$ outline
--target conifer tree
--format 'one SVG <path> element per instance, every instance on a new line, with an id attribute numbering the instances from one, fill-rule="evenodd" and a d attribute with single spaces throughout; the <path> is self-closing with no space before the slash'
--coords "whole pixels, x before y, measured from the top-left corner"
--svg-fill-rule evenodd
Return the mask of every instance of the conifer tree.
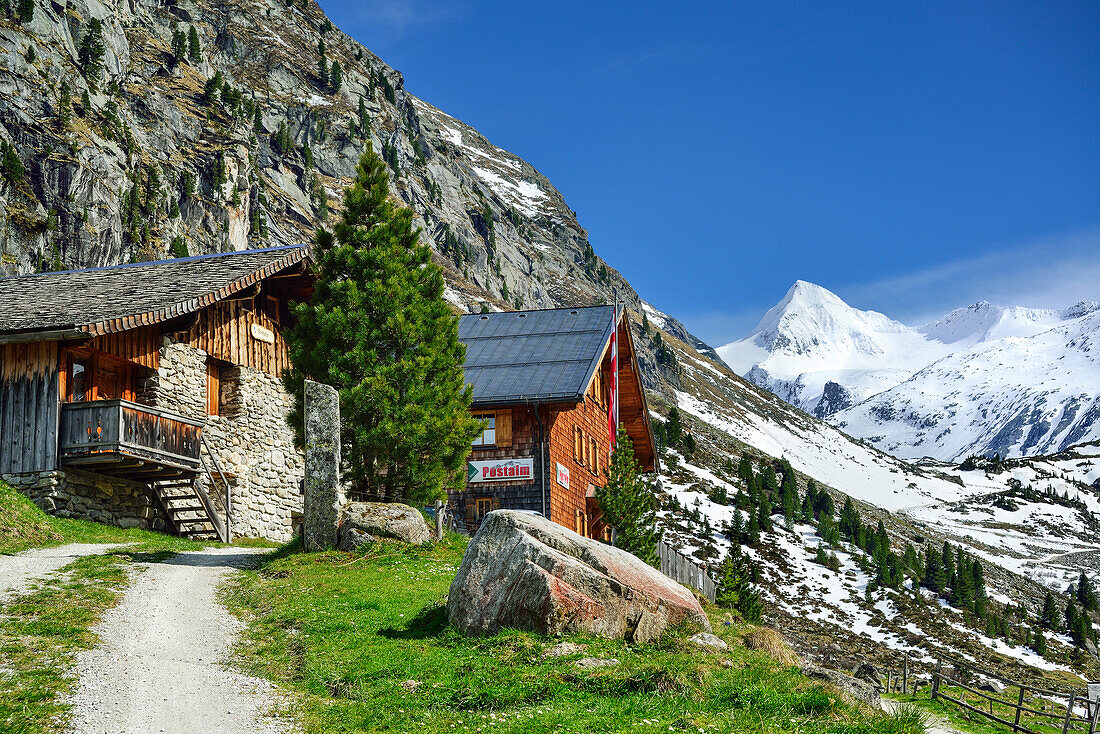
<path id="1" fill-rule="evenodd" d="M 329 86 L 329 72 L 327 58 L 323 55 L 318 58 L 318 85 L 323 90 L 327 90 Z"/>
<path id="2" fill-rule="evenodd" d="M 284 384 L 296 402 L 289 420 L 301 436 L 304 379 L 312 379 L 338 388 L 342 417 L 342 444 L 348 478 L 369 497 L 420 504 L 445 497 L 448 490 L 465 486 L 466 459 L 482 424 L 470 416 L 471 391 L 463 375 L 465 350 L 458 338 L 457 319 L 443 298 L 443 276 L 412 224 L 413 213 L 390 202 L 385 165 L 368 145 L 357 167 L 354 183 L 345 191 L 342 216 L 332 233 L 320 227 L 316 235 L 317 280 L 311 302 L 294 306 L 297 322 L 287 337 L 293 368 L 284 374 Z"/>
<path id="3" fill-rule="evenodd" d="M 338 61 L 334 60 L 329 71 L 328 80 L 328 86 L 331 93 L 339 93 L 342 83 L 342 69 L 340 64 Z"/>
<path id="4" fill-rule="evenodd" d="M 67 81 L 62 81 L 61 86 L 58 107 L 58 127 L 62 130 L 67 130 L 71 122 L 72 110 L 72 105 L 70 88 Z"/>
<path id="5" fill-rule="evenodd" d="M 657 499 L 642 476 L 635 458 L 632 442 L 624 428 L 619 426 L 615 449 L 612 453 L 605 486 L 597 487 L 595 494 L 603 513 L 603 521 L 615 529 L 614 544 L 653 566 L 658 566 L 657 545 L 659 534 L 656 525 Z"/>
<path id="6" fill-rule="evenodd" d="M 201 63 L 203 59 L 200 41 L 197 31 L 194 26 L 190 26 L 188 33 L 188 58 L 190 62 L 196 64 Z"/>
<path id="7" fill-rule="evenodd" d="M 740 543 L 744 540 L 745 534 L 745 525 L 744 520 L 740 511 L 735 509 L 732 515 L 732 519 L 729 528 L 729 538 L 732 543 Z"/>
<path id="8" fill-rule="evenodd" d="M 360 95 L 358 108 L 359 132 L 360 135 L 364 140 L 369 138 L 370 126 L 370 120 L 365 103 L 364 98 Z"/>
<path id="9" fill-rule="evenodd" d="M 1097 609 L 1097 598 L 1090 581 L 1083 570 L 1078 580 L 1076 587 L 1076 598 L 1079 604 L 1087 611 L 1093 611 Z"/>
<path id="10" fill-rule="evenodd" d="M 746 455 L 742 455 L 738 467 L 738 475 L 745 483 L 748 487 L 755 477 L 753 465 L 751 459 Z"/>
<path id="11" fill-rule="evenodd" d="M 948 541 L 944 541 L 942 552 L 943 573 L 945 581 L 944 586 L 945 589 L 954 586 L 956 581 L 955 576 L 955 556 L 953 548 Z"/>
<path id="12" fill-rule="evenodd" d="M 676 406 L 672 406 L 669 411 L 667 420 L 665 426 L 666 439 L 670 447 L 679 447 L 682 441 L 683 429 L 680 414 Z"/>
<path id="13" fill-rule="evenodd" d="M 718 569 L 718 581 L 716 593 L 716 603 L 722 607 L 734 609 L 748 622 L 759 622 L 762 617 L 763 606 L 759 593 L 754 587 L 750 562 L 737 547 L 732 547 Z"/>
<path id="14" fill-rule="evenodd" d="M 1056 604 L 1052 593 L 1048 591 L 1045 596 L 1043 606 L 1040 615 L 1040 623 L 1042 627 L 1048 630 L 1056 630 L 1060 628 L 1061 624 L 1061 615 Z"/>
<path id="15" fill-rule="evenodd" d="M 19 0 L 16 13 L 18 21 L 22 24 L 26 24 L 33 21 L 34 11 L 34 0 Z"/>
<path id="16" fill-rule="evenodd" d="M 89 91 L 86 87 L 82 92 L 81 97 L 81 104 L 80 117 L 86 117 L 91 111 L 91 103 Z"/>
<path id="17" fill-rule="evenodd" d="M 22 180 L 25 174 L 25 169 L 17 152 L 12 144 L 5 140 L 0 140 L 0 173 L 8 184 L 13 184 Z"/>
<path id="18" fill-rule="evenodd" d="M 760 536 L 761 528 L 757 512 L 751 512 L 749 518 L 745 535 L 745 543 L 751 547 L 757 547 L 760 542 Z"/>
<path id="19" fill-rule="evenodd" d="M 78 65 L 85 78 L 93 89 L 97 86 L 102 69 L 102 64 L 106 49 L 103 38 L 102 29 L 102 21 L 94 17 L 89 20 L 88 29 L 81 41 L 78 50 Z"/>
<path id="20" fill-rule="evenodd" d="M 853 542 L 858 544 L 858 540 L 861 528 L 861 520 L 858 513 L 855 509 L 854 504 L 851 497 L 847 497 L 844 505 L 840 513 L 840 519 L 838 524 L 839 530 Z"/>
<path id="21" fill-rule="evenodd" d="M 778 499 L 778 481 L 776 473 L 770 463 L 765 465 L 763 470 L 761 479 L 762 483 L 762 490 L 764 494 L 770 501 Z"/>
<path id="22" fill-rule="evenodd" d="M 1046 638 L 1044 634 L 1040 629 L 1033 630 L 1030 645 L 1031 649 L 1037 654 L 1041 656 L 1045 656 L 1047 651 Z"/>

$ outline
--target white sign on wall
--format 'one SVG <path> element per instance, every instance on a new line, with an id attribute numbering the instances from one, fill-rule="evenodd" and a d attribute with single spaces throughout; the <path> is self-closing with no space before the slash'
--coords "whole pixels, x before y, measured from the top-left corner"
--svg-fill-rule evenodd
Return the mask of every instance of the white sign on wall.
<path id="1" fill-rule="evenodd" d="M 556 463 L 556 480 L 558 484 L 564 488 L 568 489 L 569 485 L 570 477 L 568 468 L 560 463 Z"/>
<path id="2" fill-rule="evenodd" d="M 533 479 L 533 458 L 525 459 L 506 459 L 468 462 L 468 483 L 476 483 L 500 481 L 528 481 Z"/>
<path id="3" fill-rule="evenodd" d="M 265 343 L 272 344 L 275 342 L 275 335 L 271 330 L 258 324 L 251 324 L 250 331 L 252 337 L 257 340 Z"/>

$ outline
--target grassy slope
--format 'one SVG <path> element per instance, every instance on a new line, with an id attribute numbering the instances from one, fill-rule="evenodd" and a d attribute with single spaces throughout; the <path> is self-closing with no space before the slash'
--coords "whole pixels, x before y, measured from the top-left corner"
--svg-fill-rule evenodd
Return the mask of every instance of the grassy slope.
<path id="1" fill-rule="evenodd" d="M 132 550 L 163 551 L 175 551 L 196 550 L 208 544 L 139 529 L 125 529 L 88 521 L 48 516 L 29 500 L 4 483 L 0 481 L 0 554 L 10 554 L 31 548 L 58 545 L 65 543 L 124 543 L 133 545 Z"/>
<path id="2" fill-rule="evenodd" d="M 272 555 L 258 570 L 244 573 L 227 593 L 231 606 L 251 621 L 239 651 L 247 671 L 270 678 L 297 693 L 292 711 L 308 732 L 390 731 L 611 732 L 730 731 L 743 732 L 917 732 L 922 730 L 909 713 L 890 717 L 853 706 L 762 653 L 749 651 L 740 642 L 751 626 L 721 623 L 726 615 L 715 610 L 715 630 L 732 645 L 728 653 L 705 653 L 686 643 L 687 629 L 669 635 L 657 646 L 636 646 L 614 641 L 575 638 L 587 646 L 586 656 L 618 659 L 621 665 L 587 672 L 575 668 L 576 655 L 558 659 L 544 659 L 543 650 L 557 641 L 510 630 L 489 638 L 467 639 L 448 628 L 443 602 L 463 551 L 463 541 L 453 537 L 428 550 L 416 550 L 383 543 L 365 557 L 339 553 L 305 554 L 285 550 Z"/>

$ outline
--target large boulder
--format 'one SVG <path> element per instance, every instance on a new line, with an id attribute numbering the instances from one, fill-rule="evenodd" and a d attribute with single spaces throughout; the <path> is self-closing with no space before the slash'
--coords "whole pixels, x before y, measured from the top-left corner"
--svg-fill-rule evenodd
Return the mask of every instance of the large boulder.
<path id="1" fill-rule="evenodd" d="M 338 547 L 343 550 L 353 551 L 371 543 L 378 537 L 395 539 L 414 545 L 420 545 L 430 542 L 431 534 L 421 513 L 413 507 L 399 503 L 351 502 L 344 506 L 341 513 L 337 537 Z"/>
<path id="2" fill-rule="evenodd" d="M 449 593 L 448 612 L 451 624 L 467 635 L 491 634 L 503 628 L 525 629 L 551 635 L 585 633 L 637 642 L 653 641 L 669 626 L 687 620 L 709 630 L 709 622 L 698 601 L 689 590 L 627 552 L 577 534 L 540 516 L 507 510 L 489 512 L 469 546 Z"/>

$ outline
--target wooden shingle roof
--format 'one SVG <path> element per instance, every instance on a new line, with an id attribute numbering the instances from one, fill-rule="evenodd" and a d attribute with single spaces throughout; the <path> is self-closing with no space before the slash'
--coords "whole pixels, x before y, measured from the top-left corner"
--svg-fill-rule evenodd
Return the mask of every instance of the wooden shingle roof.
<path id="1" fill-rule="evenodd" d="M 304 244 L 99 268 L 0 278 L 0 342 L 41 332 L 82 332 L 94 335 L 123 331 L 147 324 L 154 324 L 191 313 L 227 297 L 307 259 L 310 251 Z"/>

